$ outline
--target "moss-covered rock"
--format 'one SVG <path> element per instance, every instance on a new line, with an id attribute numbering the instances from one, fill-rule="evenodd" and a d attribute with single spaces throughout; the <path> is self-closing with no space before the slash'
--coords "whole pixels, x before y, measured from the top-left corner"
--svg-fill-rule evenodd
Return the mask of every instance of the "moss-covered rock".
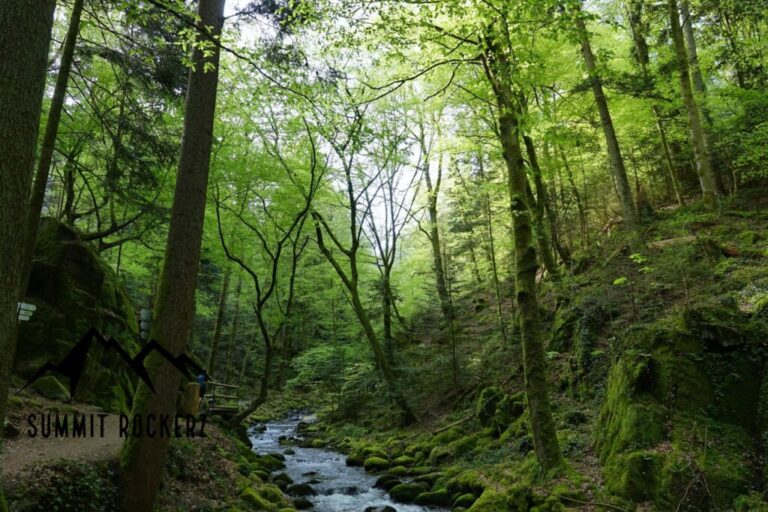
<path id="1" fill-rule="evenodd" d="M 446 486 L 447 490 L 452 494 L 458 495 L 469 493 L 479 497 L 485 489 L 482 476 L 477 470 L 468 470 L 460 473 L 447 481 Z"/>
<path id="2" fill-rule="evenodd" d="M 374 487 L 377 488 L 383 489 L 388 491 L 397 485 L 403 482 L 401 482 L 400 478 L 394 475 L 390 475 L 386 474 L 388 475 L 383 475 L 376 480 Z"/>
<path id="3" fill-rule="evenodd" d="M 747 460 L 753 449 L 755 426 L 762 428 L 764 385 L 760 378 L 745 378 L 749 375 L 763 375 L 764 358 L 755 325 L 739 310 L 731 297 L 711 297 L 679 313 L 674 312 L 650 325 L 640 326 L 630 332 L 626 342 L 634 347 L 626 350 L 611 370 L 602 409 L 596 423 L 595 446 L 602 462 L 608 491 L 633 501 L 654 501 L 660 509 L 705 510 L 727 506 L 749 488 L 751 473 Z"/>
<path id="4" fill-rule="evenodd" d="M 260 511 L 273 512 L 278 510 L 278 506 L 263 497 L 253 488 L 248 488 L 240 495 L 240 499 L 247 504 L 254 510 Z"/>
<path id="5" fill-rule="evenodd" d="M 280 504 L 284 501 L 284 497 L 280 489 L 276 485 L 270 484 L 265 484 L 260 487 L 258 491 L 260 495 L 269 501 L 275 504 Z"/>
<path id="6" fill-rule="evenodd" d="M 395 466 L 412 466 L 416 464 L 416 460 L 414 457 L 406 455 L 401 455 L 393 460 L 392 463 Z"/>
<path id="7" fill-rule="evenodd" d="M 469 509 L 469 512 L 516 512 L 519 510 L 527 511 L 527 507 L 524 509 L 510 508 L 510 503 L 506 496 L 495 491 L 491 490 L 485 490 Z"/>
<path id="8" fill-rule="evenodd" d="M 409 474 L 409 469 L 404 466 L 395 466 L 386 471 L 388 472 L 387 473 L 391 475 L 400 477 L 405 476 Z"/>
<path id="9" fill-rule="evenodd" d="M 430 454 L 426 462 L 431 465 L 441 465 L 466 455 L 474 449 L 478 442 L 477 437 L 473 435 L 459 438 L 445 445 L 437 445 Z"/>
<path id="10" fill-rule="evenodd" d="M 460 495 L 455 498 L 452 504 L 452 509 L 463 508 L 467 509 L 471 507 L 477 499 L 477 496 L 471 493 L 465 493 Z"/>
<path id="11" fill-rule="evenodd" d="M 606 469 L 606 489 L 610 492 L 636 502 L 654 501 L 658 498 L 660 482 L 660 472 L 664 459 L 663 455 L 645 450 L 639 450 L 617 456 Z"/>
<path id="12" fill-rule="evenodd" d="M 51 375 L 47 375 L 35 381 L 31 386 L 36 391 L 45 398 L 56 400 L 65 400 L 69 398 L 69 391 L 58 379 Z"/>
<path id="13" fill-rule="evenodd" d="M 44 218 L 41 222 L 35 249 L 33 265 L 25 300 L 36 305 L 37 309 L 30 322 L 21 322 L 19 329 L 19 340 L 15 363 L 16 372 L 27 378 L 47 361 L 59 362 L 80 339 L 92 328 L 96 328 L 106 336 L 113 336 L 130 355 L 137 354 L 139 347 L 136 341 L 138 332 L 136 313 L 126 291 L 115 272 L 90 244 L 82 241 L 75 230 L 51 218 Z M 78 399 L 95 399 L 104 407 L 128 412 L 135 377 L 115 353 L 103 351 L 99 343 L 91 343 L 85 370 L 76 392 Z"/>
<path id="14" fill-rule="evenodd" d="M 390 462 L 384 458 L 374 456 L 366 459 L 363 465 L 366 471 L 381 471 L 385 470 L 390 467 Z"/>
<path id="15" fill-rule="evenodd" d="M 624 451 L 651 447 L 665 438 L 663 425 L 665 420 L 664 410 L 652 395 L 652 361 L 649 355 L 635 352 L 626 354 L 612 369 L 609 377 L 606 394 L 596 427 L 595 446 L 602 461 L 605 462 L 613 456 Z"/>
<path id="16" fill-rule="evenodd" d="M 393 500 L 402 503 L 413 503 L 417 496 L 428 491 L 427 487 L 422 483 L 418 483 L 412 482 L 410 483 L 402 483 L 390 489 L 389 493 Z"/>
<path id="17" fill-rule="evenodd" d="M 424 492 L 416 496 L 415 501 L 416 504 L 424 506 L 433 506 L 446 507 L 451 505 L 451 496 L 445 488 L 430 492 Z"/>
<path id="18" fill-rule="evenodd" d="M 496 408 L 498 403 L 504 397 L 504 393 L 496 386 L 490 386 L 483 389 L 477 398 L 476 407 L 476 413 L 478 420 L 483 427 L 489 427 L 496 413 Z"/>

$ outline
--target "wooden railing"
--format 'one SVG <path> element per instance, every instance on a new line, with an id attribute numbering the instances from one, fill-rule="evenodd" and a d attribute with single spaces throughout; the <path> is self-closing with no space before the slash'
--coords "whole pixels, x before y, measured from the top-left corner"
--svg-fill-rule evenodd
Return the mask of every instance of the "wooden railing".
<path id="1" fill-rule="evenodd" d="M 207 406 L 207 414 L 226 416 L 234 414 L 238 411 L 238 402 L 239 398 L 236 393 L 240 386 L 210 380 L 206 384 L 206 392 L 205 399 Z"/>

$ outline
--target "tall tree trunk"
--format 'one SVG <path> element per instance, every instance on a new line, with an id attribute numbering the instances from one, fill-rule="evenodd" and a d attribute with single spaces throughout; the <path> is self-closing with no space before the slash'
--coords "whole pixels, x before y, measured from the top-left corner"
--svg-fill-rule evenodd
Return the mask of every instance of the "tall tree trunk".
<path id="1" fill-rule="evenodd" d="M 433 185 L 429 170 L 429 162 L 425 163 L 423 173 L 424 179 L 427 189 L 427 207 L 430 224 L 430 242 L 432 247 L 433 263 L 436 285 L 442 313 L 446 323 L 453 322 L 453 317 L 450 297 L 448 294 L 445 273 L 445 269 L 442 257 L 442 252 L 438 221 L 438 215 L 437 204 L 440 187 L 442 179 L 442 156 L 438 166 L 438 173 L 436 183 Z"/>
<path id="2" fill-rule="evenodd" d="M 225 272 L 220 292 L 214 329 L 211 345 L 211 349 L 206 370 L 211 379 L 216 377 L 216 368 L 218 352 L 224 321 L 227 299 L 229 291 L 229 284 L 231 273 L 229 266 Z"/>
<path id="3" fill-rule="evenodd" d="M 394 345 L 392 325 L 392 315 L 393 303 L 391 287 L 391 278 L 390 276 L 391 270 L 386 262 L 385 264 L 382 276 L 382 303 L 383 325 L 383 337 L 385 353 L 390 363 L 394 363 Z"/>
<path id="4" fill-rule="evenodd" d="M 710 209 L 715 209 L 717 205 L 717 187 L 714 173 L 710 163 L 710 159 L 701 120 L 699 107 L 693 93 L 690 76 L 688 59 L 680 22 L 677 0 L 668 0 L 668 11 L 678 67 L 681 95 L 685 104 L 688 116 L 689 138 L 693 149 L 696 169 L 698 174 L 704 203 Z"/>
<path id="5" fill-rule="evenodd" d="M 492 37 L 486 38 L 487 50 L 483 60 L 485 72 L 493 88 L 497 103 L 499 136 L 508 173 L 508 184 L 513 225 L 515 254 L 515 291 L 520 320 L 526 392 L 535 452 L 540 465 L 546 470 L 559 466 L 562 461 L 548 394 L 544 353 L 536 292 L 537 256 L 532 234 L 532 213 L 527 200 L 527 178 L 520 143 L 519 113 L 509 81 L 512 70 L 506 54 Z"/>
<path id="6" fill-rule="evenodd" d="M 199 268 L 218 81 L 219 47 L 214 45 L 203 50 L 195 49 L 192 59 L 193 67 L 189 75 L 180 159 L 165 255 L 153 316 L 155 320 L 149 335 L 176 356 L 186 349 L 192 321 L 194 295 Z M 137 437 L 132 435 L 126 440 L 121 461 L 122 471 L 120 506 L 122 512 L 153 511 L 170 440 L 167 436 Z M 175 414 L 181 375 L 173 366 L 162 358 L 151 356 L 148 361 L 149 371 L 156 389 L 156 394 L 142 383 L 138 387 L 134 399 L 133 414 L 146 418 L 150 413 L 157 417 Z M 213 37 L 219 37 L 223 23 L 224 0 L 200 0 L 198 7 L 200 32 L 210 30 Z M 196 38 L 200 41 L 207 41 L 207 37 L 199 32 Z"/>
<path id="7" fill-rule="evenodd" d="M 31 0 L 25 1 L 5 0 L 0 3 L 0 156 L 0 255 L 0 353 L 0 426 L 6 417 L 7 398 L 17 340 L 17 302 L 24 292 L 20 288 L 25 256 L 24 244 L 31 183 L 44 90 L 55 2 L 51 0 Z"/>
<path id="8" fill-rule="evenodd" d="M 574 180 L 573 173 L 570 164 L 562 146 L 558 146 L 558 151 L 565 170 L 568 183 L 570 187 L 571 193 L 574 197 L 579 215 L 581 242 L 584 247 L 588 246 L 588 224 L 587 213 L 579 190 Z"/>
<path id="9" fill-rule="evenodd" d="M 546 206 L 549 200 L 542 179 L 541 170 L 533 141 L 529 136 L 525 135 L 523 138 L 530 165 L 534 179 L 534 184 L 536 191 L 536 199 L 535 203 L 530 203 L 534 206 L 535 228 L 535 233 L 542 261 L 546 269 L 554 281 L 559 281 L 560 277 L 560 273 L 552 251 L 552 246 L 544 217 Z"/>
<path id="10" fill-rule="evenodd" d="M 235 300 L 233 317 L 230 334 L 230 339 L 226 357 L 226 367 L 225 382 L 230 383 L 235 370 L 233 358 L 235 346 L 237 345 L 237 338 L 239 325 L 240 309 L 240 297 L 242 289 L 242 277 L 238 272 L 238 278 L 235 293 Z"/>
<path id="11" fill-rule="evenodd" d="M 706 88 L 698 57 L 698 53 L 689 4 L 688 0 L 681 0 L 680 5 L 680 11 L 682 15 L 682 27 L 686 46 L 693 83 L 694 90 L 703 98 L 706 92 Z"/>
<path id="12" fill-rule="evenodd" d="M 636 58 L 643 76 L 650 89 L 652 83 L 648 68 L 650 61 L 648 48 L 646 40 L 646 30 L 642 20 L 643 0 L 632 0 L 629 9 L 629 21 L 635 47 Z M 659 106 L 653 104 L 652 109 L 654 115 L 670 183 L 677 201 L 680 206 L 684 205 L 673 157 L 667 138 Z"/>
<path id="13" fill-rule="evenodd" d="M 21 277 L 21 290 L 23 294 L 26 290 L 32 267 L 33 255 L 40 218 L 45 196 L 56 139 L 65 97 L 78 35 L 84 0 L 75 0 L 70 17 L 69 25 L 61 57 L 59 70 L 47 120 L 31 194 L 27 225 L 26 242 L 24 253 L 24 267 Z"/>
<path id="14" fill-rule="evenodd" d="M 563 263 L 568 266 L 571 262 L 571 255 L 568 247 L 563 244 L 560 234 L 560 224 L 558 214 L 559 208 L 557 204 L 558 195 L 555 177 L 555 173 L 552 173 L 546 186 L 549 190 L 547 196 L 548 200 L 545 204 L 547 219 L 549 223 L 552 240 L 554 246 Z M 544 150 L 544 157 L 548 165 L 552 166 L 552 161 L 549 151 L 549 142 L 545 141 L 543 146 Z"/>
<path id="15" fill-rule="evenodd" d="M 582 14 L 580 4 L 575 12 L 576 24 L 580 39 L 581 49 L 596 104 L 600 117 L 610 161 L 625 223 L 628 229 L 633 230 L 637 227 L 637 215 L 625 166 L 616 134 L 606 97 L 602 87 L 601 78 L 598 72 L 596 60 L 592 51 L 588 32 Z"/>
<path id="16" fill-rule="evenodd" d="M 677 202 L 680 207 L 685 205 L 675 164 L 675 159 L 671 147 L 668 142 L 666 131 L 664 127 L 661 115 L 658 107 L 654 106 L 653 110 L 656 122 L 657 130 L 658 131 L 670 182 Z"/>

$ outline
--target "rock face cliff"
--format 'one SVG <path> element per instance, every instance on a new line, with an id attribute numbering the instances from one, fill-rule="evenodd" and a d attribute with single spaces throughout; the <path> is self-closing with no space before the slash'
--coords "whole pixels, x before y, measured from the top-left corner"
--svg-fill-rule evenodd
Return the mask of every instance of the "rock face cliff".
<path id="1" fill-rule="evenodd" d="M 21 323 L 15 365 L 16 373 L 26 379 L 47 361 L 58 363 L 91 327 L 96 328 L 105 336 L 114 336 L 131 355 L 139 350 L 136 312 L 126 291 L 114 271 L 89 244 L 81 240 L 76 231 L 52 218 L 44 218 L 41 224 L 35 250 L 33 267 L 25 301 L 37 305 L 37 310 L 30 321 Z M 133 377 L 115 354 L 103 353 L 99 344 L 93 344 L 89 354 L 87 368 L 76 392 L 78 399 L 88 400 L 112 409 L 125 409 L 133 390 Z M 53 394 L 60 395 L 61 390 L 50 379 L 46 379 Z M 61 383 L 68 387 L 65 377 Z M 45 385 L 39 391 L 46 393 Z"/>

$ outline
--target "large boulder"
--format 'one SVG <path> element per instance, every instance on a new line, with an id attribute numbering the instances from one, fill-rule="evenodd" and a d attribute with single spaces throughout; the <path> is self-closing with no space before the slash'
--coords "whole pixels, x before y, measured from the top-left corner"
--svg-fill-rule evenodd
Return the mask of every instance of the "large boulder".
<path id="1" fill-rule="evenodd" d="M 768 399 L 768 384 L 764 351 L 765 329 L 739 310 L 730 297 L 724 296 L 699 304 L 646 325 L 637 326 L 628 332 L 624 341 L 625 349 L 611 369 L 606 389 L 606 395 L 595 429 L 595 447 L 604 467 L 607 490 L 633 501 L 652 501 L 662 510 L 700 511 L 728 508 L 736 497 L 748 491 L 755 475 L 750 463 L 756 440 L 768 432 L 768 422 L 764 413 Z"/>
<path id="2" fill-rule="evenodd" d="M 90 244 L 83 241 L 75 230 L 51 218 L 44 218 L 41 222 L 35 249 L 33 265 L 25 300 L 38 307 L 30 321 L 20 323 L 19 338 L 14 370 L 24 378 L 28 378 L 47 361 L 58 363 L 91 328 L 95 328 L 106 336 L 113 336 L 129 354 L 134 355 L 139 351 L 137 320 L 132 302 L 115 272 Z M 112 409 L 126 409 L 133 391 L 134 377 L 116 353 L 104 353 L 99 343 L 91 343 L 85 372 L 77 388 L 76 398 L 90 400 Z M 66 378 L 62 378 L 65 387 L 69 385 Z"/>

